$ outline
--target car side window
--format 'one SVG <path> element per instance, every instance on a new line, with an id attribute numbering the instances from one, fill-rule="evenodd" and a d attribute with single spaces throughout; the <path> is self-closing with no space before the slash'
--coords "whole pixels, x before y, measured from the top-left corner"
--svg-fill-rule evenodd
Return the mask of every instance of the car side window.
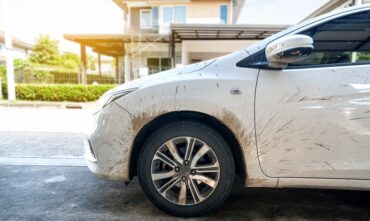
<path id="1" fill-rule="evenodd" d="M 338 65 L 342 64 L 345 65 L 366 63 L 370 63 L 370 11 L 364 12 L 342 17 L 317 26 L 299 34 L 307 35 L 313 38 L 314 42 L 314 50 L 311 56 L 302 61 L 290 64 L 289 67 L 297 68 L 298 67 L 324 66 L 331 65 Z"/>

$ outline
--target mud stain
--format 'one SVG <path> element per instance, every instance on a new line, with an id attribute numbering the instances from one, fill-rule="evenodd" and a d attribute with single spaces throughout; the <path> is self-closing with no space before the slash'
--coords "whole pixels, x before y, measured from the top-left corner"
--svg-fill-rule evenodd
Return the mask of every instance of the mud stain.
<path id="1" fill-rule="evenodd" d="M 326 146 L 322 144 L 318 143 L 314 143 L 315 145 L 323 148 L 329 151 L 331 151 L 329 150 L 331 149 Z"/>
<path id="2" fill-rule="evenodd" d="M 137 134 L 146 124 L 154 119 L 159 116 L 168 112 L 169 111 L 159 110 L 161 111 L 145 110 L 141 112 L 134 117 L 132 118 L 131 122 L 133 134 Z"/>
<path id="3" fill-rule="evenodd" d="M 330 167 L 333 171 L 337 171 L 336 170 L 331 164 L 326 161 L 323 162 Z"/>
<path id="4" fill-rule="evenodd" d="M 247 172 L 248 171 L 247 166 L 247 156 L 252 155 L 253 155 L 257 156 L 257 150 L 252 147 L 252 143 L 254 142 L 254 127 L 253 118 L 249 117 L 246 119 L 250 119 L 251 123 L 247 121 L 243 123 L 242 122 L 239 118 L 229 111 L 224 109 L 220 112 L 216 112 L 215 116 L 218 119 L 231 130 L 239 144 L 241 148 L 242 153 L 242 157 L 245 164 L 244 166 L 246 174 L 247 179 L 245 180 L 247 181 L 250 179 Z M 247 125 L 251 128 L 246 128 L 242 125 Z M 252 152 L 256 151 L 255 153 Z"/>
<path id="5" fill-rule="evenodd" d="M 287 122 L 279 128 L 276 132 L 276 133 L 281 132 L 288 128 L 289 126 L 293 121 L 294 120 L 290 120 Z"/>
<path id="6" fill-rule="evenodd" d="M 370 119 L 370 117 L 360 117 L 356 118 L 353 118 L 349 120 L 357 120 L 366 119 Z"/>
<path id="7" fill-rule="evenodd" d="M 266 179 L 253 178 L 249 178 L 247 181 L 247 186 L 263 186 L 262 184 L 266 182 Z"/>
<path id="8" fill-rule="evenodd" d="M 249 147 L 252 141 L 253 132 L 247 133 L 241 121 L 232 113 L 226 110 L 223 110 L 223 112 L 219 114 L 217 114 L 219 119 L 232 130 L 237 139 L 240 143 L 241 147 L 245 150 Z"/>

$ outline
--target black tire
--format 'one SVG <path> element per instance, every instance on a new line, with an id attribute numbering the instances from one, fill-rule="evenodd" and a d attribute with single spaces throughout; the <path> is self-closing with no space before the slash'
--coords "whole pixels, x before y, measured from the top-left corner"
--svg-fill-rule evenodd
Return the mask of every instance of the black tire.
<path id="1" fill-rule="evenodd" d="M 158 208 L 174 216 L 189 217 L 200 216 L 215 210 L 226 200 L 230 193 L 233 185 L 235 173 L 234 161 L 232 153 L 224 138 L 213 129 L 205 125 L 195 121 L 178 121 L 164 126 L 153 133 L 148 137 L 141 151 L 137 165 L 138 177 L 141 187 L 153 204 Z M 158 192 L 151 178 L 151 168 L 152 160 L 158 149 L 167 141 L 173 138 L 182 136 L 187 136 L 196 138 L 206 143 L 212 150 L 216 156 L 219 162 L 219 170 L 220 168 L 218 183 L 211 194 L 203 201 L 194 205 L 180 205 L 169 201 Z"/>

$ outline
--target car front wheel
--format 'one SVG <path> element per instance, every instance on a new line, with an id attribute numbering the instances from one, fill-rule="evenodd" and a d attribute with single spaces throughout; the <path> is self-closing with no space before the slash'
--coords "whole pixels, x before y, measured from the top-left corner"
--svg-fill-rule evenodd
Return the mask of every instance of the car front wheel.
<path id="1" fill-rule="evenodd" d="M 159 208 L 170 214 L 178 216 L 198 216 L 212 211 L 220 206 L 228 196 L 232 188 L 234 177 L 234 163 L 232 154 L 226 142 L 216 131 L 209 127 L 200 123 L 191 121 L 182 121 L 166 125 L 155 132 L 147 139 L 142 149 L 138 163 L 138 174 L 140 185 L 151 201 Z"/>

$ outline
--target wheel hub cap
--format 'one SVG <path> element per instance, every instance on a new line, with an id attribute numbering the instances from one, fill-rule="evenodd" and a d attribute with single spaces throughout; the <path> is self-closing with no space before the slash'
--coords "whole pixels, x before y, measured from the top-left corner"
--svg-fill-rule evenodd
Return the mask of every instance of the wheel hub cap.
<path id="1" fill-rule="evenodd" d="M 192 205 L 197 204 L 207 199 L 213 192 L 216 188 L 219 180 L 220 171 L 219 162 L 216 155 L 211 148 L 204 142 L 193 137 L 176 137 L 166 142 L 159 147 L 153 158 L 151 166 L 151 173 L 152 181 L 157 191 L 167 200 L 173 203 L 181 205 Z"/>

